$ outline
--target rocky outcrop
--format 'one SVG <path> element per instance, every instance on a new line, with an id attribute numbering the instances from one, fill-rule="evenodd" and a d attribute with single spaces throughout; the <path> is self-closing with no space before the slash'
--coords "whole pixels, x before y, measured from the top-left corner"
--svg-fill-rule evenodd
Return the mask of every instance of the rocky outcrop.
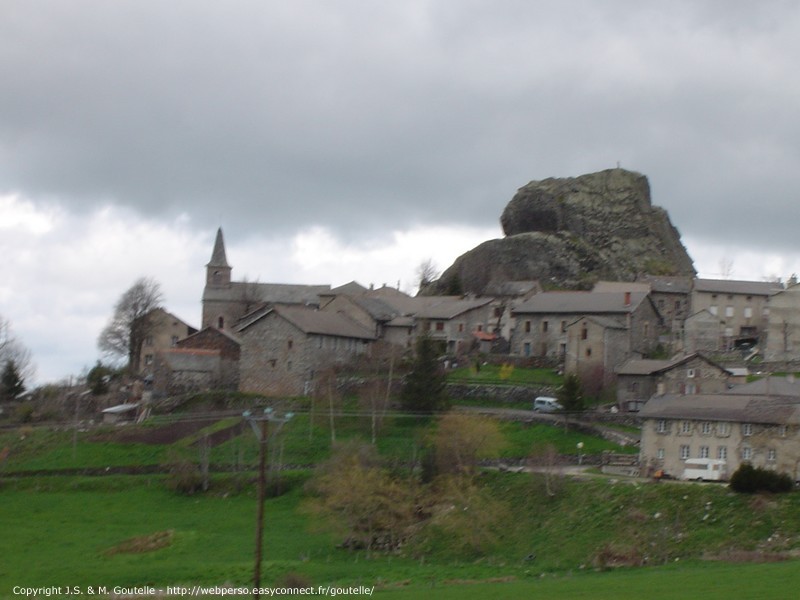
<path id="1" fill-rule="evenodd" d="M 612 169 L 579 177 L 533 181 L 521 188 L 506 207 L 500 219 L 506 238 L 488 241 L 458 258 L 425 293 L 484 292 L 488 285 L 501 281 L 538 279 L 546 286 L 577 289 L 587 287 L 599 279 L 631 281 L 641 274 L 694 276 L 695 272 L 692 262 L 665 210 L 651 204 L 649 183 L 644 175 L 621 169 Z"/>

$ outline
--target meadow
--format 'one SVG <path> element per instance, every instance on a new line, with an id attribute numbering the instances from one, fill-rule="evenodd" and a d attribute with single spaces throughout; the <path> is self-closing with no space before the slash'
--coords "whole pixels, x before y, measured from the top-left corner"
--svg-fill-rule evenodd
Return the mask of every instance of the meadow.
<path id="1" fill-rule="evenodd" d="M 665 483 L 583 474 L 579 479 L 556 476 L 545 486 L 545 474 L 483 471 L 476 479 L 491 496 L 494 515 L 464 514 L 465 533 L 488 519 L 493 531 L 477 546 L 453 544 L 460 533 L 431 527 L 424 539 L 388 553 L 341 548 L 342 534 L 312 509 L 307 483 L 314 473 L 304 465 L 325 460 L 330 454 L 333 432 L 323 415 L 298 414 L 271 442 L 270 455 L 295 468 L 284 472 L 283 494 L 265 501 L 263 585 L 375 585 L 376 595 L 400 598 L 438 597 L 569 598 L 739 598 L 791 598 L 800 583 L 800 569 L 795 559 L 800 551 L 800 495 L 741 496 L 720 485 Z M 0 433 L 0 447 L 10 448 L 0 473 L 0 597 L 10 597 L 14 586 L 88 586 L 249 585 L 252 577 L 256 506 L 255 465 L 258 449 L 252 433 L 238 417 L 200 422 L 170 439 L 167 421 L 146 426 L 96 429 L 76 433 L 67 429 L 21 427 Z M 208 492 L 182 496 L 169 488 L 169 474 L 83 476 L 79 475 L 17 476 L 22 470 L 165 466 L 178 457 L 198 462 L 204 441 L 215 436 L 215 445 L 205 447 L 214 470 Z M 524 457 L 535 447 L 551 444 L 562 453 L 573 453 L 578 439 L 588 454 L 623 450 L 607 441 L 547 425 L 501 422 L 505 458 Z M 376 442 L 382 457 L 396 465 L 405 464 L 424 450 L 437 423 L 434 419 L 387 418 Z M 364 415 L 337 419 L 335 438 L 369 441 L 369 420 Z"/>

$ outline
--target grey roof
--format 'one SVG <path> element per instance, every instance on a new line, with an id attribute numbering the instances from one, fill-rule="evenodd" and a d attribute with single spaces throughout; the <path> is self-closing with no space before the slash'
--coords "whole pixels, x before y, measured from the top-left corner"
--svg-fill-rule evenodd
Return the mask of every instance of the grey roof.
<path id="1" fill-rule="evenodd" d="M 197 331 L 178 341 L 178 345 L 190 345 L 193 339 L 200 336 L 201 334 L 208 335 L 218 335 L 228 339 L 235 344 L 240 345 L 241 341 L 227 330 L 223 329 L 221 330 L 215 327 L 208 326 L 199 331 Z"/>
<path id="2" fill-rule="evenodd" d="M 291 284 L 247 282 L 232 282 L 230 288 L 205 287 L 203 295 L 203 301 L 221 301 L 226 302 L 244 298 L 246 293 L 249 297 L 257 298 L 259 302 L 289 304 L 310 304 L 315 305 L 319 304 L 319 296 L 330 291 L 330 285 L 313 285 Z"/>
<path id="3" fill-rule="evenodd" d="M 671 293 L 686 294 L 691 293 L 693 281 L 691 277 L 679 276 L 662 276 L 644 275 L 638 280 L 649 283 L 653 292 L 664 293 Z"/>
<path id="4" fill-rule="evenodd" d="M 641 418 L 708 420 L 747 423 L 782 424 L 800 424 L 800 399 L 790 397 L 770 397 L 755 395 L 715 394 L 717 395 L 667 395 L 650 399 L 639 412 Z"/>
<path id="5" fill-rule="evenodd" d="M 630 296 L 630 304 L 625 304 L 626 292 L 547 292 L 538 294 L 525 302 L 517 304 L 512 311 L 517 314 L 524 314 L 528 313 L 543 314 L 626 314 L 636 309 L 649 295 L 645 292 L 631 291 Z"/>
<path id="6" fill-rule="evenodd" d="M 221 227 L 219 227 L 217 232 L 214 246 L 211 258 L 207 266 L 212 267 L 229 267 L 227 260 L 225 251 L 223 235 Z"/>
<path id="7" fill-rule="evenodd" d="M 362 294 L 367 291 L 367 288 L 355 281 L 350 282 L 342 285 L 331 289 L 329 293 L 333 295 L 340 294 L 353 295 Z"/>
<path id="8" fill-rule="evenodd" d="M 266 307 L 259 311 L 253 313 L 238 326 L 237 331 L 242 332 L 268 315 L 274 313 L 290 322 L 303 332 L 307 334 L 325 335 L 329 336 L 370 340 L 374 340 L 376 337 L 374 332 L 367 329 L 341 313 L 329 311 L 321 311 L 312 307 L 300 306 L 285 306 L 277 305 L 272 307 Z"/>
<path id="9" fill-rule="evenodd" d="M 693 359 L 698 358 L 711 365 L 725 371 L 730 371 L 708 359 L 700 353 L 694 353 L 688 355 L 680 354 L 668 359 L 663 360 L 647 359 L 633 359 L 629 360 L 619 367 L 615 372 L 619 375 L 653 375 L 681 365 Z"/>
<path id="10" fill-rule="evenodd" d="M 611 281 L 597 281 L 593 287 L 592 292 L 612 292 L 623 293 L 627 291 L 646 292 L 652 291 L 651 285 L 647 282 L 633 282 Z"/>
<path id="11" fill-rule="evenodd" d="M 775 377 L 767 376 L 767 377 L 748 383 L 736 386 L 728 391 L 729 394 L 740 395 L 787 396 L 800 398 L 800 383 L 783 377 Z"/>
<path id="12" fill-rule="evenodd" d="M 418 304 L 413 314 L 419 319 L 452 319 L 464 313 L 490 304 L 493 300 L 492 298 L 465 299 L 459 298 L 436 296 L 418 297 Z"/>
<path id="13" fill-rule="evenodd" d="M 782 289 L 782 284 L 774 282 L 729 280 L 699 279 L 694 279 L 694 290 L 698 292 L 702 292 L 728 294 L 740 294 L 768 296 Z"/>

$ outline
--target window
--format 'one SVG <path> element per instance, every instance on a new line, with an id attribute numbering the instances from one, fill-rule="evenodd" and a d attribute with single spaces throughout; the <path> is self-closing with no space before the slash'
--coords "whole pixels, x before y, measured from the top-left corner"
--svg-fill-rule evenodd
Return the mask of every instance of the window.
<path id="1" fill-rule="evenodd" d="M 657 451 L 657 457 L 659 460 L 663 460 L 665 457 L 665 452 L 663 448 L 658 448 Z"/>
<path id="2" fill-rule="evenodd" d="M 586 348 L 585 354 L 587 358 L 588 358 L 592 356 L 592 349 L 590 348 Z"/>
<path id="3" fill-rule="evenodd" d="M 444 322 L 440 321 L 437 321 L 435 324 L 435 330 L 438 331 L 443 331 L 444 329 Z"/>
<path id="4" fill-rule="evenodd" d="M 145 365 L 151 365 L 153 364 L 153 360 L 154 358 L 152 354 L 146 354 L 144 358 L 145 358 Z"/>
<path id="5" fill-rule="evenodd" d="M 749 423 L 744 423 L 746 424 L 742 424 L 742 435 L 745 436 L 752 436 L 753 434 L 753 425 Z"/>
<path id="6" fill-rule="evenodd" d="M 648 337 L 649 335 L 649 322 L 644 322 L 643 327 L 643 333 L 644 337 Z"/>
<path id="7" fill-rule="evenodd" d="M 727 447 L 725 446 L 719 446 L 718 449 L 717 454 L 717 458 L 721 460 L 727 460 Z"/>
<path id="8" fill-rule="evenodd" d="M 152 346 L 153 344 L 153 337 L 150 335 L 149 335 L 145 337 L 144 344 L 146 346 Z"/>
<path id="9" fill-rule="evenodd" d="M 464 330 L 464 325 L 463 323 L 459 323 L 458 326 L 458 332 L 463 332 Z"/>
<path id="10" fill-rule="evenodd" d="M 680 300 L 676 300 L 674 305 L 675 311 L 680 311 L 681 307 L 681 302 Z"/>
<path id="11" fill-rule="evenodd" d="M 707 446 L 701 446 L 700 448 L 699 457 L 702 458 L 709 458 L 709 447 Z"/>
<path id="12" fill-rule="evenodd" d="M 218 316 L 218 329 L 224 329 L 224 317 L 220 316 L 219 318 Z"/>
<path id="13" fill-rule="evenodd" d="M 688 369 L 687 372 L 687 378 L 694 378 L 695 376 L 695 369 Z"/>
<path id="14" fill-rule="evenodd" d="M 767 460 L 771 462 L 775 462 L 777 458 L 777 453 L 775 449 L 768 449 L 767 456 Z"/>
<path id="15" fill-rule="evenodd" d="M 710 435 L 712 432 L 712 424 L 709 422 L 703 422 L 701 426 L 701 428 L 702 434 L 706 435 Z"/>
<path id="16" fill-rule="evenodd" d="M 661 419 L 657 421 L 656 426 L 656 431 L 659 433 L 666 433 L 667 431 L 667 422 L 665 419 Z"/>
<path id="17" fill-rule="evenodd" d="M 690 449 L 689 445 L 681 445 L 680 448 L 680 457 L 683 461 L 684 460 L 688 459 L 690 456 Z"/>
<path id="18" fill-rule="evenodd" d="M 293 347 L 293 339 L 288 339 L 287 342 L 287 347 L 290 351 Z"/>
<path id="19" fill-rule="evenodd" d="M 171 344 L 172 346 L 176 346 L 179 339 L 178 336 L 172 336 L 171 339 Z"/>
<path id="20" fill-rule="evenodd" d="M 529 357 L 531 354 L 531 346 L 530 342 L 525 342 L 523 345 L 523 352 L 524 356 Z"/>
<path id="21" fill-rule="evenodd" d="M 531 322 L 529 321 L 525 321 L 524 329 L 525 333 L 530 333 L 531 329 Z"/>
<path id="22" fill-rule="evenodd" d="M 751 318 L 752 316 L 752 307 L 748 307 L 750 306 L 744 308 L 744 317 L 747 318 Z"/>
<path id="23" fill-rule="evenodd" d="M 750 447 L 746 447 L 742 449 L 742 460 L 751 460 L 752 458 L 752 450 Z"/>
<path id="24" fill-rule="evenodd" d="M 689 434 L 692 430 L 692 426 L 691 421 L 682 421 L 681 424 L 681 433 L 685 434 Z"/>
<path id="25" fill-rule="evenodd" d="M 562 333 L 566 332 L 566 328 L 567 322 L 565 321 L 561 321 L 561 326 L 560 328 Z"/>
<path id="26" fill-rule="evenodd" d="M 548 321 L 543 321 L 542 324 L 542 332 L 546 333 L 548 330 Z"/>
<path id="27" fill-rule="evenodd" d="M 720 436 L 728 436 L 730 433 L 730 424 L 728 423 L 718 423 L 717 428 L 717 435 Z"/>
<path id="28" fill-rule="evenodd" d="M 709 311 L 712 315 L 717 316 L 718 312 L 718 308 L 716 305 L 712 305 L 709 307 Z"/>
<path id="29" fill-rule="evenodd" d="M 725 315 L 725 316 L 729 318 L 734 316 L 734 307 L 729 305 L 730 306 L 726 306 Z"/>
<path id="30" fill-rule="evenodd" d="M 588 337 L 588 331 L 587 327 L 584 323 L 582 326 L 581 333 L 581 339 L 585 341 Z"/>
<path id="31" fill-rule="evenodd" d="M 778 431 L 780 437 L 786 437 L 787 433 L 787 426 L 785 425 L 780 425 Z"/>

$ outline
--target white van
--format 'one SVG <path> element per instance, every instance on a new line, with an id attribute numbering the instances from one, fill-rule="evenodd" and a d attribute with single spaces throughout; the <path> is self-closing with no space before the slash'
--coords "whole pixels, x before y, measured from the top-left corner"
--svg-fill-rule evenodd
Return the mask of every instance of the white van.
<path id="1" fill-rule="evenodd" d="M 537 412 L 556 412 L 564 409 L 563 408 L 554 397 L 549 397 L 541 396 L 535 398 L 533 405 L 533 410 Z"/>
<path id="2" fill-rule="evenodd" d="M 687 480 L 721 481 L 727 478 L 726 460 L 703 458 L 691 458 L 684 461 L 685 466 L 683 472 L 682 479 Z"/>

